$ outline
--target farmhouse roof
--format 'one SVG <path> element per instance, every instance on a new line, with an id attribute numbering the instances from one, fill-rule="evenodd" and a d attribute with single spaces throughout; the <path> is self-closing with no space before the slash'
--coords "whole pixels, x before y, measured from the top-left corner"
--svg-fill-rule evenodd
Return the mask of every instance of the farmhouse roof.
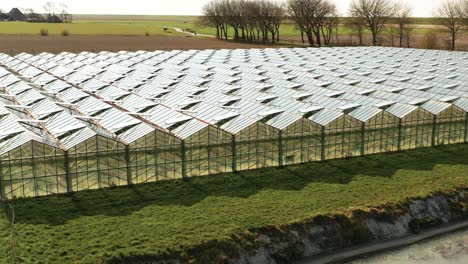
<path id="1" fill-rule="evenodd" d="M 17 8 L 13 8 L 9 13 L 10 19 L 14 21 L 26 21 L 27 19 L 27 17 Z"/>

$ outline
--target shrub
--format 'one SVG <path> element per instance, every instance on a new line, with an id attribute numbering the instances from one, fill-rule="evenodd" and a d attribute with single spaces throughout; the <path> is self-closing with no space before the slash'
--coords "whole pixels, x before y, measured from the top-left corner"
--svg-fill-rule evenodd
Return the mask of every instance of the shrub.
<path id="1" fill-rule="evenodd" d="M 61 33 L 62 36 L 69 36 L 70 34 L 71 33 L 67 30 L 63 30 Z"/>
<path id="2" fill-rule="evenodd" d="M 424 40 L 424 48 L 429 49 L 435 49 L 438 47 L 440 39 L 439 38 L 438 34 L 434 32 L 430 32 L 426 34 Z"/>
<path id="3" fill-rule="evenodd" d="M 48 36 L 49 34 L 48 30 L 46 29 L 41 29 L 40 31 L 40 35 L 43 36 Z"/>
<path id="4" fill-rule="evenodd" d="M 147 36 L 150 36 L 150 34 L 151 33 L 147 32 L 146 31 L 145 36 L 149 37 Z"/>

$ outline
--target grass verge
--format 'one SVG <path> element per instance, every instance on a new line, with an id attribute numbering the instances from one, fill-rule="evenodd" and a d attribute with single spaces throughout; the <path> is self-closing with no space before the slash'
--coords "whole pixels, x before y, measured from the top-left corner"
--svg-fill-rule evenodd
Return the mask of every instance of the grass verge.
<path id="1" fill-rule="evenodd" d="M 251 228 L 274 226 L 303 221 L 317 215 L 344 213 L 352 209 L 401 203 L 411 198 L 424 197 L 434 193 L 445 192 L 468 187 L 468 144 L 433 148 L 318 163 L 313 163 L 283 168 L 271 168 L 246 172 L 188 179 L 184 181 L 170 181 L 136 186 L 129 188 L 109 189 L 81 192 L 65 196 L 18 200 L 14 202 L 16 215 L 16 252 L 21 263 L 98 263 L 124 256 L 161 255 L 177 251 L 184 252 L 207 242 L 228 240 L 235 234 Z M 8 249 L 9 226 L 5 218 L 0 218 L 0 249 Z M 0 263 L 6 263 L 8 254 L 0 250 Z"/>

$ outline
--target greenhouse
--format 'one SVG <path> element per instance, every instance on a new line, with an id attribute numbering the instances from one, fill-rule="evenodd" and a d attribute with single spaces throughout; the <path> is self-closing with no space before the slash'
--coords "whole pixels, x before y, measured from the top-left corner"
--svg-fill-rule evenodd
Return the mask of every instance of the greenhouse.
<path id="1" fill-rule="evenodd" d="M 167 51 L 103 52 L 20 54 L 13 56 L 0 53 L 0 194 L 2 198 L 14 199 L 152 182 L 335 159 L 468 142 L 468 53 L 371 47 L 353 48 L 307 48 Z"/>

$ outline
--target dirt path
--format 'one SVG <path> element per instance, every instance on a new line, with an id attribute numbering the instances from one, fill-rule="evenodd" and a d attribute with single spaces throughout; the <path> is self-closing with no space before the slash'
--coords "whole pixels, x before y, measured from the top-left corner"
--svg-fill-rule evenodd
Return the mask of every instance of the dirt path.
<path id="1" fill-rule="evenodd" d="M 163 26 L 159 26 L 162 28 L 169 28 L 175 30 L 176 32 L 186 34 L 190 36 L 195 36 L 202 37 L 215 38 L 215 36 L 203 34 L 201 34 L 189 32 L 177 27 Z"/>
<path id="2" fill-rule="evenodd" d="M 179 49 L 183 50 L 192 49 L 221 49 L 226 48 L 230 49 L 243 48 L 254 48 L 271 47 L 270 45 L 252 44 L 248 44 L 219 40 L 215 38 L 183 36 L 176 37 L 164 36 L 127 36 L 105 35 L 73 35 L 66 37 L 58 35 L 52 35 L 44 37 L 37 35 L 0 35 L 0 53 L 16 54 L 21 52 L 34 53 L 48 52 L 57 53 L 64 51 L 73 52 L 89 51 L 93 52 L 106 51 L 114 51 L 127 50 L 131 51 L 144 50 L 170 50 Z"/>

